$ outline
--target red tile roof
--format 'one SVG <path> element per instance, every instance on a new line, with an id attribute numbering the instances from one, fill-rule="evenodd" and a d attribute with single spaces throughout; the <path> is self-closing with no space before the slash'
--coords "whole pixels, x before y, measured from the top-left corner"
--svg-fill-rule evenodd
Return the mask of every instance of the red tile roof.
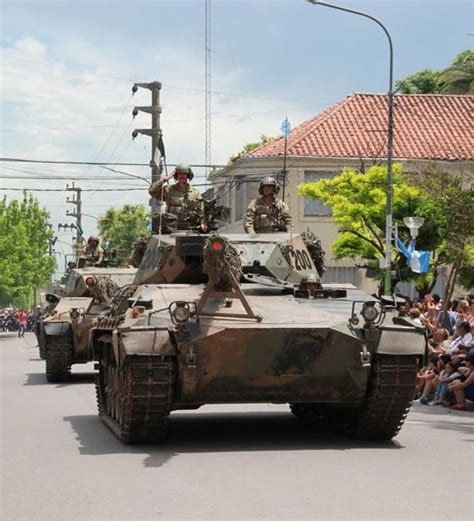
<path id="1" fill-rule="evenodd" d="M 394 159 L 441 160 L 470 160 L 474 159 L 472 134 L 473 122 L 474 96 L 464 95 L 396 95 L 394 114 Z M 295 127 L 288 138 L 287 151 L 288 156 L 297 157 L 349 158 L 386 158 L 387 136 L 387 96 L 378 94 L 356 94 L 350 95 L 341 102 Z M 245 157 L 259 157 L 282 156 L 284 152 L 284 138 L 279 137 L 251 152 Z"/>

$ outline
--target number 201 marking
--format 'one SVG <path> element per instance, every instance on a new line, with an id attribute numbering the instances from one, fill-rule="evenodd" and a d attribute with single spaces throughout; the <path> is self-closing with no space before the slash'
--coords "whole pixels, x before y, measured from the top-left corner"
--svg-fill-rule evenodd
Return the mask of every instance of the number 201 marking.
<path id="1" fill-rule="evenodd" d="M 308 270 L 312 269 L 312 265 L 311 260 L 308 254 L 305 250 L 291 249 L 290 248 L 289 253 L 293 260 L 294 267 L 297 271 Z"/>

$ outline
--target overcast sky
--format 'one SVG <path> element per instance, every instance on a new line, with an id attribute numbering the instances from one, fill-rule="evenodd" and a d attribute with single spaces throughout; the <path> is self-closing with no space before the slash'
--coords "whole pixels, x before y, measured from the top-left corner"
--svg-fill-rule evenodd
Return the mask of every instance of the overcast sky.
<path id="1" fill-rule="evenodd" d="M 143 0 L 45 1 L 0 0 L 1 36 L 0 63 L 1 71 L 0 156 L 46 160 L 128 162 L 149 162 L 151 140 L 144 135 L 131 142 L 131 130 L 150 126 L 150 117 L 142 113 L 133 121 L 131 113 L 134 105 L 149 105 L 150 91 L 140 90 L 132 99 L 131 90 L 133 82 L 161 81 L 162 123 L 168 162 L 204 163 L 205 110 L 204 93 L 205 0 Z M 372 21 L 299 0 L 212 0 L 211 7 L 212 123 L 212 163 L 224 163 L 247 142 L 258 140 L 261 134 L 277 135 L 282 121 L 287 115 L 293 127 L 354 92 L 386 93 L 388 88 L 388 45 L 382 30 Z M 472 46 L 472 1 L 466 0 L 336 0 L 338 4 L 369 13 L 382 21 L 392 36 L 395 54 L 394 75 L 397 80 L 424 68 L 441 69 L 449 65 L 456 54 Z M 83 189 L 140 188 L 144 190 L 113 192 L 84 192 L 84 212 L 96 217 L 111 205 L 147 203 L 146 183 L 108 172 L 98 167 L 0 163 L 0 188 L 65 188 L 67 181 L 59 178 L 72 175 L 83 179 L 78 183 Z M 52 225 L 74 221 L 64 213 L 75 208 L 65 203 L 65 192 L 33 192 L 50 212 Z M 149 178 L 148 167 L 115 167 Z M 60 233 L 58 247 L 67 251 L 72 234 Z M 86 236 L 96 230 L 93 217 L 84 217 Z M 20 192 L 0 190 L 10 198 L 20 197 Z M 199 171 L 195 184 L 204 183 L 203 172 Z"/>

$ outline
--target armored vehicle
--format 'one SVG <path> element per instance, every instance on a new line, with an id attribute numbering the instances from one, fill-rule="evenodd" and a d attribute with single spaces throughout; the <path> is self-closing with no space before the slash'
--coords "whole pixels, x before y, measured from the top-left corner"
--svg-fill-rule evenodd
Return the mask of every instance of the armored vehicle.
<path id="1" fill-rule="evenodd" d="M 92 352 L 89 345 L 89 335 L 95 319 L 108 303 L 112 296 L 119 288 L 132 282 L 136 272 L 135 268 L 105 268 L 87 267 L 87 268 L 71 270 L 65 277 L 64 294 L 61 298 L 51 294 L 46 297 L 52 308 L 44 317 L 39 325 L 38 337 L 39 341 L 40 357 L 46 360 L 46 377 L 49 382 L 56 382 L 63 381 L 68 377 L 72 364 L 85 363 L 92 360 Z"/>
<path id="2" fill-rule="evenodd" d="M 126 443 L 161 442 L 166 438 L 170 412 L 181 409 L 195 409 L 205 404 L 250 403 L 289 403 L 292 413 L 301 418 L 327 417 L 339 423 L 347 432 L 363 438 L 389 440 L 397 434 L 409 409 L 415 390 L 417 359 L 423 355 L 425 346 L 423 334 L 410 320 L 400 317 L 395 306 L 376 300 L 353 286 L 321 285 L 314 263 L 300 234 L 277 233 L 253 235 L 173 235 L 151 238 L 134 282 L 98 320 L 92 334 L 92 344 L 99 371 L 95 384 L 100 418 Z"/>

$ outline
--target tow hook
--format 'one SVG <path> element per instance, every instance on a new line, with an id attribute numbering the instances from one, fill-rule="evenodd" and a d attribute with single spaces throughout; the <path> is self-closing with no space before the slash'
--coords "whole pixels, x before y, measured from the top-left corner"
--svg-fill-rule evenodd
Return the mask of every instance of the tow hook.
<path id="1" fill-rule="evenodd" d="M 187 363 L 189 367 L 195 367 L 196 363 L 196 356 L 195 351 L 193 347 L 190 347 L 187 354 Z"/>
<path id="2" fill-rule="evenodd" d="M 362 350 L 360 353 L 360 358 L 361 364 L 363 368 L 367 368 L 371 366 L 370 362 L 371 356 L 369 351 L 368 353 L 366 346 L 364 345 L 362 346 Z"/>

